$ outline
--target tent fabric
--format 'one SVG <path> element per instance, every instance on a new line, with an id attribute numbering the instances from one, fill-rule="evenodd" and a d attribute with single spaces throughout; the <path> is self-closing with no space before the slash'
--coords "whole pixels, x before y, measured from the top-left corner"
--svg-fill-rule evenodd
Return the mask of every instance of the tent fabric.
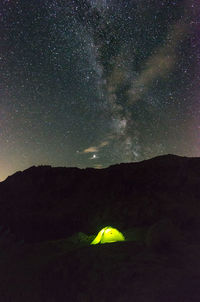
<path id="1" fill-rule="evenodd" d="M 97 235 L 93 241 L 92 240 L 91 245 L 97 244 L 99 243 L 103 244 L 104 243 L 110 243 L 118 241 L 124 241 L 125 239 L 122 233 L 117 230 L 118 229 L 113 228 L 110 226 L 106 227 L 104 227 Z"/>

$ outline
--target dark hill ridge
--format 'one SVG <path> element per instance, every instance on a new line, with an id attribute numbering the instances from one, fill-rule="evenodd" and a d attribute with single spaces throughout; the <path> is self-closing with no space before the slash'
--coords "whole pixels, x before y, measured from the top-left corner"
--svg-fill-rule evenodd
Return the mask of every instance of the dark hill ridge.
<path id="1" fill-rule="evenodd" d="M 125 163 L 98 170 L 90 168 L 85 169 L 71 168 L 53 168 L 49 166 L 32 167 L 22 172 L 17 172 L 0 183 L 0 220 L 2 225 L 9 226 L 15 236 L 28 242 L 47 240 L 53 240 L 69 236 L 76 232 L 94 233 L 103 226 L 108 225 L 116 226 L 123 230 L 137 226 L 149 226 L 164 218 L 169 218 L 181 228 L 195 230 L 200 220 L 200 158 L 189 158 L 172 155 L 167 155 L 136 163 Z"/>

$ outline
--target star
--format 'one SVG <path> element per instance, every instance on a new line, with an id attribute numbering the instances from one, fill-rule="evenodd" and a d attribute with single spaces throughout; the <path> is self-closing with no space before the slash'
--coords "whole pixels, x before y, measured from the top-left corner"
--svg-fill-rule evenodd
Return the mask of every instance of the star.
<path id="1" fill-rule="evenodd" d="M 0 72 L 1 82 L 0 96 L 1 100 L 0 115 L 0 160 L 1 164 L 0 179 L 4 179 L 18 170 L 22 170 L 34 165 L 70 166 L 84 168 L 90 166 L 103 168 L 118 163 L 144 160 L 161 154 L 170 153 L 187 156 L 200 156 L 198 127 L 199 123 L 199 110 L 200 50 L 198 5 L 192 0 L 168 1 L 106 0 L 42 1 L 1 1 L 0 52 L 1 68 Z"/>

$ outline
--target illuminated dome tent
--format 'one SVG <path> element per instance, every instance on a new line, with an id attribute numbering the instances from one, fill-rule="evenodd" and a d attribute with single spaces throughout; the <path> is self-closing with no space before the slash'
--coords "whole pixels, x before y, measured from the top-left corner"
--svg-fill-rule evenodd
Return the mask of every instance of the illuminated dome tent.
<path id="1" fill-rule="evenodd" d="M 102 244 L 105 243 L 110 243 L 120 241 L 124 241 L 125 239 L 122 233 L 117 230 L 118 229 L 113 228 L 110 226 L 103 228 L 98 234 L 95 239 L 91 242 L 91 246 L 92 245 L 100 243 Z"/>

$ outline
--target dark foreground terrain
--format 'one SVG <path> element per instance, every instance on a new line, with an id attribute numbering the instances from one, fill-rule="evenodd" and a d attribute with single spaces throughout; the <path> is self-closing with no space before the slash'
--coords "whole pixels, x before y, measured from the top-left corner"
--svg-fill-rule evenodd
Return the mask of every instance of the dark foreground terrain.
<path id="1" fill-rule="evenodd" d="M 17 302 L 92 301 L 181 302 L 200 301 L 200 158 L 186 158 L 168 155 L 137 163 L 116 165 L 103 170 L 67 168 L 52 168 L 48 166 L 32 167 L 22 172 L 18 172 L 0 184 L 0 302 Z M 124 235 L 127 241 L 91 246 L 90 243 L 99 230 L 108 225 L 118 228 Z"/>
<path id="2" fill-rule="evenodd" d="M 109 244 L 90 246 L 80 246 L 70 243 L 65 240 L 60 240 L 30 245 L 22 248 L 16 252 L 13 251 L 1 257 L 0 288 L 0 300 L 5 302 L 9 301 L 20 302 L 27 301 L 32 302 L 49 301 L 53 302 L 62 301 L 109 301 L 166 302 L 170 301 L 179 302 L 195 302 L 199 301 L 200 295 L 200 262 L 199 257 L 200 243 L 182 243 L 174 249 L 164 252 L 153 251 L 141 243 L 135 242 L 120 242 Z"/>

